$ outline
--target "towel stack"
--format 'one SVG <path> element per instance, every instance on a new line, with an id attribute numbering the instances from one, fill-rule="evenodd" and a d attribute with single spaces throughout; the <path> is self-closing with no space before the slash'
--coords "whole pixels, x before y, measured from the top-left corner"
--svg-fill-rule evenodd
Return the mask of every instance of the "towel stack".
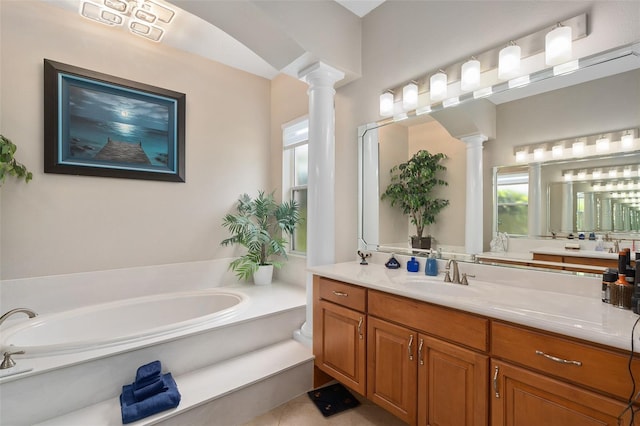
<path id="1" fill-rule="evenodd" d="M 171 373 L 161 374 L 161 365 L 160 361 L 154 361 L 138 368 L 135 381 L 128 385 L 123 386 L 122 393 L 120 399 L 123 424 L 130 423 L 157 413 L 166 410 L 177 407 L 180 401 L 181 397 Z"/>

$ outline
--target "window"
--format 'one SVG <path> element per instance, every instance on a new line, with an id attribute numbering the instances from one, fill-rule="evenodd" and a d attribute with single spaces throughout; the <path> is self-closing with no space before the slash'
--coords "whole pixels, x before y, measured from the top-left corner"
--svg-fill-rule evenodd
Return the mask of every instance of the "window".
<path id="1" fill-rule="evenodd" d="M 309 122 L 307 117 L 283 125 L 283 199 L 296 200 L 300 210 L 301 221 L 294 231 L 293 235 L 290 242 L 290 251 L 297 253 L 306 253 L 307 237 L 307 196 L 308 174 L 308 132 Z"/>
<path id="2" fill-rule="evenodd" d="M 496 179 L 497 221 L 497 232 L 505 232 L 512 235 L 528 235 L 528 204 L 529 178 L 527 169 L 518 169 L 510 171 L 498 172 Z"/>

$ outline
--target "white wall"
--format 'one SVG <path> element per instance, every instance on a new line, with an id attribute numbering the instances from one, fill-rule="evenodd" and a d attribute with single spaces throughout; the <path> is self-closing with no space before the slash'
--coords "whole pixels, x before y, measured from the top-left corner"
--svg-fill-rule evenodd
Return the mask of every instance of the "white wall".
<path id="1" fill-rule="evenodd" d="M 235 250 L 220 247 L 219 242 L 228 235 L 220 225 L 222 216 L 232 208 L 238 194 L 270 187 L 270 82 L 264 79 L 92 22 L 45 3 L 28 1 L 1 1 L 0 106 L 2 113 L 1 132 L 18 144 L 18 157 L 35 175 L 29 184 L 8 181 L 1 190 L 1 278 L 5 279 L 230 257 Z M 186 183 L 176 183 L 49 174 L 43 174 L 43 58 L 49 59 L 180 92 L 186 94 Z"/>
<path id="2" fill-rule="evenodd" d="M 336 191 L 336 261 L 343 261 L 355 258 L 357 243 L 357 157 L 356 130 L 358 126 L 379 120 L 378 111 L 379 95 L 385 90 L 475 54 L 506 43 L 511 39 L 537 31 L 555 22 L 585 12 L 589 13 L 590 35 L 574 43 L 574 54 L 581 57 L 640 40 L 640 9 L 637 2 L 614 1 L 610 2 L 559 1 L 547 2 L 526 1 L 430 2 L 394 1 L 384 3 L 364 17 L 362 43 L 362 78 L 338 89 L 336 100 L 336 181 L 340 183 Z M 491 204 L 485 202 L 484 219 L 491 221 Z M 490 188 L 491 181 L 489 177 L 484 183 L 484 188 Z M 487 246 L 490 239 L 490 230 L 484 239 Z M 484 171 L 490 171 L 489 163 L 485 162 Z"/>

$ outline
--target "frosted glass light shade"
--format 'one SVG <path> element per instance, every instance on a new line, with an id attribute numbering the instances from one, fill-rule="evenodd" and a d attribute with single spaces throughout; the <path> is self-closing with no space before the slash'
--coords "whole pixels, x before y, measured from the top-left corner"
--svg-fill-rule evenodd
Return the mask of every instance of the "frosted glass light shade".
<path id="1" fill-rule="evenodd" d="M 440 72 L 435 74 L 430 77 L 430 97 L 432 101 L 439 101 L 444 99 L 447 95 L 447 78 L 446 73 Z"/>
<path id="2" fill-rule="evenodd" d="M 554 158 L 558 158 L 562 157 L 564 153 L 564 149 L 562 145 L 556 145 L 552 147 L 552 157 Z"/>
<path id="3" fill-rule="evenodd" d="M 570 61 L 572 57 L 572 27 L 565 26 L 561 27 L 557 27 L 545 35 L 545 63 L 550 66 L 561 64 Z"/>
<path id="4" fill-rule="evenodd" d="M 508 80 L 517 76 L 520 72 L 521 52 L 520 46 L 514 45 L 510 45 L 499 51 L 498 78 L 502 80 Z"/>
<path id="5" fill-rule="evenodd" d="M 544 148 L 535 148 L 533 152 L 534 156 L 534 160 L 542 160 L 544 157 L 544 152 L 545 152 Z"/>
<path id="6" fill-rule="evenodd" d="M 607 138 L 600 138 L 596 140 L 596 151 L 599 152 L 605 152 L 609 151 L 610 145 L 610 140 Z"/>
<path id="7" fill-rule="evenodd" d="M 413 83 L 408 83 L 410 84 L 405 85 L 403 89 L 403 97 L 402 101 L 404 110 L 408 111 L 416 108 L 418 104 L 418 88 L 417 84 Z"/>
<path id="8" fill-rule="evenodd" d="M 472 59 L 463 64 L 461 68 L 461 90 L 465 92 L 472 91 L 478 88 L 480 84 L 480 61 Z"/>
<path id="9" fill-rule="evenodd" d="M 572 154 L 576 156 L 583 155 L 585 151 L 585 143 L 581 141 L 577 141 L 572 144 Z"/>
<path id="10" fill-rule="evenodd" d="M 634 138 L 632 134 L 628 134 L 621 137 L 621 145 L 623 149 L 630 149 L 633 145 Z"/>
<path id="11" fill-rule="evenodd" d="M 519 150 L 521 151 L 517 151 L 515 155 L 516 159 L 516 162 L 520 163 L 525 162 L 527 158 L 527 154 L 528 154 L 526 150 Z"/>
<path id="12" fill-rule="evenodd" d="M 394 97 L 392 93 L 387 92 L 380 95 L 380 106 L 379 110 L 380 116 L 386 117 L 393 115 L 394 109 Z"/>

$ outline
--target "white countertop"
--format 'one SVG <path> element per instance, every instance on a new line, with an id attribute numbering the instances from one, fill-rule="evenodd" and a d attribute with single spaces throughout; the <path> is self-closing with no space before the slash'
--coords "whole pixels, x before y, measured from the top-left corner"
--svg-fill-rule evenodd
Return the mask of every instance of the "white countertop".
<path id="1" fill-rule="evenodd" d="M 540 281 L 540 289 L 514 282 L 510 286 L 504 275 L 498 282 L 493 280 L 481 281 L 483 270 L 488 278 L 493 272 L 488 267 L 502 274 L 517 274 L 523 271 L 509 271 L 491 266 L 460 264 L 462 273 L 472 269 L 479 278 L 469 278 L 469 286 L 465 286 L 443 282 L 443 272 L 436 277 L 424 276 L 424 269 L 417 273 L 407 272 L 405 268 L 390 270 L 379 264 L 361 265 L 356 261 L 309 268 L 312 273 L 373 289 L 432 303 L 565 335 L 625 350 L 631 350 L 631 334 L 635 321 L 640 317 L 631 311 L 617 308 L 603 302 L 590 291 L 579 295 L 566 293 L 567 288 L 562 288 L 562 275 L 549 272 L 526 271 L 528 276 L 534 278 L 531 282 Z M 574 278 L 571 286 L 576 285 L 575 281 L 581 279 L 592 289 L 598 282 L 592 278 Z M 640 327 L 636 327 L 634 351 L 640 353 Z M 554 291 L 549 282 L 557 279 L 559 291 Z"/>

